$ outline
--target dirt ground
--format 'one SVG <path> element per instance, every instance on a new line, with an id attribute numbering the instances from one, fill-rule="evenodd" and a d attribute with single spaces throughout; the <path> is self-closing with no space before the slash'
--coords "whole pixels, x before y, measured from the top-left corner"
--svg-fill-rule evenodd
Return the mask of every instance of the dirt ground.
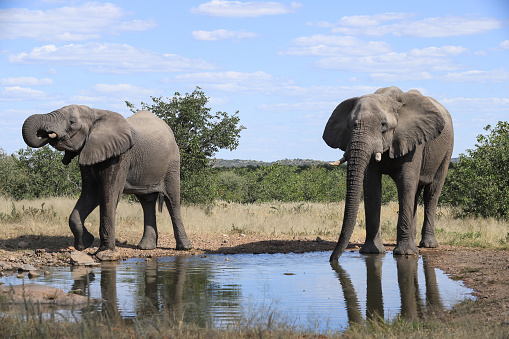
<path id="1" fill-rule="evenodd" d="M 466 286 L 473 289 L 478 301 L 470 306 L 446 312 L 443 316 L 453 321 L 468 319 L 501 323 L 509 327 L 509 251 L 504 251 L 442 246 L 436 249 L 421 249 L 421 254 L 426 256 L 428 263 L 442 270 L 454 280 L 462 280 Z M 167 235 L 160 235 L 158 249 L 145 251 L 136 249 L 134 239 L 119 239 L 117 249 L 121 258 L 142 257 L 153 257 L 177 255 L 194 255 L 210 253 L 234 254 L 239 253 L 299 253 L 313 251 L 330 251 L 335 247 L 335 241 L 329 240 L 293 237 L 284 238 L 238 234 L 225 234 L 217 236 L 189 235 L 195 249 L 188 251 L 176 251 L 174 239 Z M 75 249 L 65 245 L 73 242 L 71 237 L 50 238 L 27 236 L 21 238 L 4 240 L 0 239 L 0 271 L 14 270 L 24 263 L 37 267 L 70 265 L 70 253 Z M 353 251 L 359 249 L 361 243 L 352 243 L 347 250 Z M 392 250 L 394 244 L 386 244 L 386 250 Z M 90 248 L 86 252 L 93 253 L 97 248 Z"/>

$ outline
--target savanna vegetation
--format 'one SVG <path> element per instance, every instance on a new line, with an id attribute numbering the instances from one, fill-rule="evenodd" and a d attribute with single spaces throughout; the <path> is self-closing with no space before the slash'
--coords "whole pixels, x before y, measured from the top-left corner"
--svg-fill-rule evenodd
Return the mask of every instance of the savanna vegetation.
<path id="1" fill-rule="evenodd" d="M 221 148 L 234 149 L 238 144 L 239 134 L 243 127 L 238 125 L 238 118 L 219 111 L 216 116 L 210 115 L 207 108 L 200 113 L 194 113 L 190 119 L 198 120 L 199 115 L 212 122 L 195 129 L 197 134 L 181 133 L 178 128 L 173 127 L 182 155 L 181 189 L 183 202 L 189 204 L 209 204 L 219 201 L 246 203 L 278 201 L 285 202 L 318 202 L 327 203 L 344 201 L 346 193 L 346 167 L 324 165 L 284 165 L 278 164 L 241 167 L 212 167 L 214 160 L 210 158 Z M 467 150 L 467 154 L 461 154 L 458 161 L 451 163 L 439 204 L 453 209 L 455 217 L 481 217 L 509 220 L 509 122 L 500 122 L 494 127 L 486 126 L 487 135 L 478 135 L 475 149 Z M 60 162 L 64 155 L 48 146 L 37 149 L 25 148 L 10 155 L 0 151 L 0 195 L 16 200 L 55 197 L 78 197 L 81 189 L 79 167 L 76 160 L 66 167 Z M 159 116 L 180 117 L 177 113 L 188 105 L 199 111 L 207 101 L 202 92 L 196 91 L 183 97 L 178 95 L 169 104 L 156 97 L 154 105 L 161 107 Z M 392 179 L 383 176 L 383 204 L 397 200 L 397 191 Z M 198 144 L 198 139 L 221 129 L 224 137 L 217 140 L 208 137 L 209 143 Z M 201 102 L 198 108 L 188 103 L 184 104 L 187 100 Z M 143 108 L 156 110 L 156 107 L 143 104 Z"/>
<path id="2" fill-rule="evenodd" d="M 200 235 L 260 234 L 272 237 L 319 237 L 331 241 L 337 240 L 346 192 L 346 168 L 326 165 L 289 165 L 277 164 L 233 168 L 213 167 L 213 157 L 219 149 L 235 149 L 238 145 L 242 126 L 237 115 L 220 112 L 212 114 L 206 106 L 208 99 L 198 87 L 193 93 L 182 95 L 177 92 L 173 98 L 152 98 L 151 104 L 141 103 L 140 109 L 149 109 L 172 127 L 181 152 L 181 181 L 183 206 L 182 215 L 190 237 Z M 478 135 L 476 147 L 461 155 L 458 161 L 451 164 L 441 198 L 437 217 L 436 236 L 440 244 L 509 250 L 509 122 L 499 122 L 495 127 L 487 126 L 485 135 Z M 36 236 L 70 234 L 67 218 L 81 190 L 81 179 L 76 158 L 66 167 L 61 162 L 63 154 L 47 146 L 39 149 L 22 149 L 12 154 L 0 153 L 0 250 L 11 239 L 19 239 L 29 234 Z M 176 323 L 171 317 L 155 316 L 146 321 L 131 320 L 127 325 L 122 319 L 102 318 L 93 313 L 84 313 L 82 321 L 64 322 L 42 316 L 42 312 L 34 305 L 23 305 L 13 316 L 0 312 L 0 337 L 187 337 L 228 338 L 233 337 L 258 338 L 321 337 L 315 333 L 296 332 L 282 324 L 277 324 L 270 315 L 260 323 L 239 322 L 239 326 L 229 330 L 205 329 L 189 324 Z M 508 336 L 503 326 L 495 328 L 488 323 L 462 323 L 454 326 L 439 319 L 432 318 L 418 321 L 375 322 L 352 327 L 347 334 L 351 338 L 434 337 L 493 337 Z M 120 203 L 117 215 L 117 238 L 135 244 L 141 236 L 143 219 L 141 208 L 131 208 L 134 201 L 126 199 Z M 384 241 L 395 241 L 398 208 L 396 188 L 391 179 L 384 176 L 381 225 Z M 362 241 L 364 236 L 364 215 L 362 207 L 352 240 Z M 168 213 L 158 214 L 160 225 L 170 225 Z M 86 221 L 92 224 L 99 224 L 99 214 L 96 210 Z M 417 214 L 418 223 L 423 223 L 422 205 Z M 138 110 L 132 103 L 126 103 L 134 111 Z M 41 222 L 50 226 L 41 229 Z M 160 232 L 170 233 L 169 227 Z"/>

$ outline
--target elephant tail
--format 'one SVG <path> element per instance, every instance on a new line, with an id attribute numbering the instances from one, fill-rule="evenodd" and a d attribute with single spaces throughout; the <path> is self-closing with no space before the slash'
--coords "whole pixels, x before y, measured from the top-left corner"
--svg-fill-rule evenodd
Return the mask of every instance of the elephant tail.
<path id="1" fill-rule="evenodd" d="M 161 213 L 163 209 L 164 197 L 164 193 L 160 192 L 159 191 L 158 198 L 158 211 Z"/>

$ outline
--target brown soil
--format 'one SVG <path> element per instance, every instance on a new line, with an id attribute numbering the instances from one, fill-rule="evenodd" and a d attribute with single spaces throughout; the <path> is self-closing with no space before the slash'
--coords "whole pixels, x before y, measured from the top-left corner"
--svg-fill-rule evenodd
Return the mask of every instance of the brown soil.
<path id="1" fill-rule="evenodd" d="M 474 290 L 478 301 L 462 308 L 456 308 L 452 311 L 448 311 L 443 316 L 452 321 L 461 321 L 467 319 L 500 323 L 509 326 L 509 251 L 489 250 L 446 246 L 435 249 L 421 249 L 421 254 L 426 256 L 431 265 L 442 270 L 453 279 L 463 281 L 466 286 Z M 330 251 L 335 247 L 335 241 L 294 237 L 275 237 L 239 234 L 227 234 L 218 236 L 190 235 L 194 249 L 189 251 L 175 251 L 175 240 L 166 235 L 160 235 L 159 246 L 156 250 L 139 250 L 133 245 L 134 239 L 120 239 L 116 247 L 121 258 L 142 257 L 155 257 L 177 255 L 194 255 L 208 253 L 222 253 L 226 254 L 245 253 L 279 253 L 321 251 Z M 37 267 L 70 265 L 70 252 L 74 251 L 74 247 L 65 247 L 65 244 L 72 243 L 72 237 L 63 237 L 47 239 L 40 237 L 25 236 L 17 239 L 0 240 L 0 270 L 16 269 L 22 264 L 30 264 Z M 361 244 L 351 244 L 348 250 L 357 250 Z M 394 245 L 388 244 L 385 249 L 391 250 Z M 98 248 L 91 248 L 86 251 L 92 253 Z"/>

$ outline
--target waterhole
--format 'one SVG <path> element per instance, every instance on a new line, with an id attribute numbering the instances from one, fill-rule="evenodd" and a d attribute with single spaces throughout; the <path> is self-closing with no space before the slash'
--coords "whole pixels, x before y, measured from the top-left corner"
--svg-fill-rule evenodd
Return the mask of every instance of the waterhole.
<path id="1" fill-rule="evenodd" d="M 418 318 L 433 312 L 450 308 L 461 301 L 472 298 L 472 291 L 464 286 L 462 282 L 449 279 L 442 271 L 427 264 L 426 257 L 382 255 L 363 255 L 356 252 L 345 252 L 339 261 L 331 265 L 329 261 L 330 252 L 312 252 L 301 254 L 256 254 L 182 256 L 148 259 L 130 259 L 126 261 L 103 263 L 100 267 L 92 268 L 77 267 L 53 268 L 49 276 L 42 276 L 30 282 L 61 288 L 64 292 L 77 291 L 94 298 L 100 298 L 108 301 L 100 307 L 114 312 L 124 318 L 145 317 L 153 316 L 154 312 L 168 314 L 178 321 L 191 322 L 210 327 L 283 324 L 297 328 L 321 332 L 340 330 L 352 323 L 372 319 L 392 320 L 396 317 Z M 20 284 L 29 280 L 6 275 L 0 281 L 9 284 Z"/>

